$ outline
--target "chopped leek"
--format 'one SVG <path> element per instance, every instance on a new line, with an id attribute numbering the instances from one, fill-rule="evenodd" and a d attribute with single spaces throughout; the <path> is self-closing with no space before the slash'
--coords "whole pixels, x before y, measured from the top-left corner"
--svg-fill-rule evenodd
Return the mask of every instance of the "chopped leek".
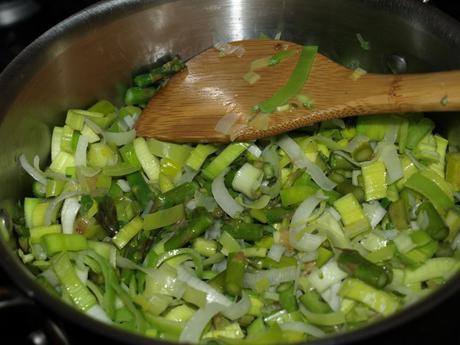
<path id="1" fill-rule="evenodd" d="M 120 249 L 122 249 L 143 227 L 143 220 L 139 217 L 137 217 L 132 220 L 126 225 L 120 229 L 118 233 L 112 239 L 114 244 Z"/>
<path id="2" fill-rule="evenodd" d="M 188 158 L 187 159 L 185 164 L 196 171 L 198 171 L 208 156 L 216 151 L 217 149 L 216 147 L 212 145 L 208 145 L 198 144 L 191 152 Z"/>
<path id="3" fill-rule="evenodd" d="M 137 137 L 133 143 L 136 156 L 140 163 L 144 171 L 149 179 L 154 182 L 158 181 L 159 175 L 160 170 L 159 161 L 154 155 L 150 153 L 148 146 L 144 138 Z"/>
<path id="4" fill-rule="evenodd" d="M 158 211 L 154 213 L 148 214 L 144 217 L 143 224 L 143 229 L 148 230 L 152 230 L 160 228 L 176 223 L 184 218 L 184 209 L 182 204 L 180 204 L 170 208 Z"/>
<path id="5" fill-rule="evenodd" d="M 0 227 L 0 234 L 11 243 L 16 239 L 17 254 L 24 263 L 61 298 L 92 317 L 139 334 L 174 342 L 241 344 L 272 344 L 307 341 L 350 330 L 401 310 L 440 286 L 460 269 L 460 156 L 448 140 L 433 132 L 434 123 L 421 114 L 388 114 L 329 121 L 287 134 L 250 143 L 236 142 L 229 144 L 179 144 L 135 137 L 135 123 L 146 103 L 184 64 L 176 57 L 134 78 L 135 87 L 129 88 L 125 96 L 127 105 L 119 109 L 108 100 L 100 100 L 88 109 L 69 109 L 64 126 L 54 128 L 51 140 L 51 161 L 49 167 L 41 167 L 38 155 L 30 163 L 24 154 L 19 156 L 19 164 L 33 179 L 32 189 L 21 205 L 13 203 L 5 206 L 11 216 Z M 290 79 L 269 99 L 258 104 L 260 112 L 249 124 L 265 126 L 269 115 L 263 111 L 294 111 L 295 106 L 313 107 L 314 100 L 301 93 L 318 47 L 305 47 Z M 280 42 L 281 49 L 274 55 L 253 61 L 251 69 L 277 69 L 275 65 L 296 54 Z M 228 44 L 218 44 L 225 53 L 242 53 L 238 47 Z"/>
<path id="6" fill-rule="evenodd" d="M 202 172 L 205 177 L 212 180 L 218 176 L 236 159 L 249 147 L 249 144 L 243 143 L 234 143 L 229 145 L 216 157 L 212 160 L 208 166 L 204 168 Z"/>
<path id="7" fill-rule="evenodd" d="M 366 201 L 381 199 L 386 197 L 387 193 L 386 172 L 384 162 L 377 161 L 373 163 L 362 167 L 362 174 Z"/>
<path id="8" fill-rule="evenodd" d="M 87 240 L 84 236 L 77 234 L 63 234 L 58 233 L 54 234 L 48 234 L 43 236 L 41 240 L 44 247 L 49 257 L 56 253 L 64 251 L 79 251 L 84 250 L 88 248 Z"/>
<path id="9" fill-rule="evenodd" d="M 63 289 L 70 297 L 72 301 L 80 310 L 85 311 L 97 304 L 96 299 L 76 274 L 75 269 L 70 260 L 69 255 L 65 252 L 64 252 L 53 258 L 52 265 L 54 271 Z"/>
<path id="10" fill-rule="evenodd" d="M 365 304 L 382 315 L 387 316 L 395 312 L 399 307 L 399 303 L 396 297 L 384 291 L 376 289 L 357 279 L 351 278 L 345 280 L 339 292 L 341 296 L 360 302 Z"/>

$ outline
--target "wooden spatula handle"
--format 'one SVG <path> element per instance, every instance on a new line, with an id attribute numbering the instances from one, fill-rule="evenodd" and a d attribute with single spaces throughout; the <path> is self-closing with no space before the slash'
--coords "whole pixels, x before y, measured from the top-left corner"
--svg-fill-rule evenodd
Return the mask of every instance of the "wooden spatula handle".
<path id="1" fill-rule="evenodd" d="M 447 111 L 460 109 L 460 71 L 450 71 L 446 72 L 441 72 L 426 74 L 419 74 L 395 76 L 392 88 L 392 92 L 389 96 L 389 102 L 393 103 L 401 111 Z"/>
<path id="2" fill-rule="evenodd" d="M 377 112 L 410 112 L 433 111 L 443 111 L 460 110 L 460 71 L 448 71 L 423 74 L 387 75 L 375 75 L 371 74 L 355 82 L 354 91 L 362 93 L 360 97 L 358 94 L 353 95 L 360 109 L 356 109 L 356 115 Z M 381 95 L 377 95 L 375 91 L 380 88 Z"/>

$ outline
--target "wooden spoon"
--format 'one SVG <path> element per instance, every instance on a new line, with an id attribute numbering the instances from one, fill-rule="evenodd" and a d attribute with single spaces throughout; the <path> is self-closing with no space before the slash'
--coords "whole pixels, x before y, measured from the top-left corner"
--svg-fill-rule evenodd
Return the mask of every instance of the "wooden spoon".
<path id="1" fill-rule="evenodd" d="M 253 140 L 285 132 L 320 121 L 359 115 L 396 112 L 445 111 L 460 110 L 460 71 L 453 71 L 422 74 L 386 75 L 368 73 L 356 80 L 351 79 L 353 71 L 338 64 L 320 54 L 316 55 L 309 79 L 305 83 L 301 94 L 309 96 L 314 102 L 314 107 L 309 109 L 302 106 L 279 112 L 274 112 L 269 115 L 254 115 L 253 106 L 269 98 L 281 87 L 285 85 L 297 63 L 302 46 L 291 42 L 268 40 L 248 40 L 231 43 L 245 48 L 243 56 L 230 55 L 222 56 L 216 48 L 210 48 L 187 62 L 187 69 L 173 76 L 166 86 L 155 95 L 144 110 L 136 126 L 138 135 L 174 142 L 227 142 L 231 140 Z M 249 71 L 251 62 L 257 59 L 273 55 L 283 49 L 294 49 L 295 54 L 276 65 L 265 67 L 255 72 L 261 76 L 257 82 L 251 85 L 242 77 Z M 240 117 L 228 135 L 216 131 L 215 126 L 222 117 L 229 113 L 235 113 Z M 268 127 L 260 130 L 263 117 L 268 120 Z M 253 126 L 258 121 L 257 129 Z"/>

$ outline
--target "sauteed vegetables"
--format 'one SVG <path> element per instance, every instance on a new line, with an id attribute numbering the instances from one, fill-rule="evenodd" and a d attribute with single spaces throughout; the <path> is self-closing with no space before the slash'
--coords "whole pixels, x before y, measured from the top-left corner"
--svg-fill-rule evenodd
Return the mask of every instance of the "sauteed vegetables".
<path id="1" fill-rule="evenodd" d="M 14 220 L 19 240 L 18 254 L 45 287 L 68 303 L 99 320 L 155 338 L 193 343 L 252 344 L 273 344 L 311 340 L 360 327 L 392 314 L 435 290 L 460 268 L 460 211 L 457 205 L 460 188 L 460 155 L 435 129 L 434 122 L 420 114 L 391 114 L 326 122 L 284 135 L 251 143 L 181 145 L 137 137 L 133 126 L 143 106 L 170 76 L 185 67 L 179 59 L 175 58 L 134 79 L 135 86 L 126 91 L 125 105 L 119 108 L 104 99 L 87 109 L 69 109 L 64 125 L 53 129 L 50 165 L 42 170 L 37 158 L 21 156 L 20 163 L 33 178 L 33 195 L 24 199 L 22 215 Z"/>

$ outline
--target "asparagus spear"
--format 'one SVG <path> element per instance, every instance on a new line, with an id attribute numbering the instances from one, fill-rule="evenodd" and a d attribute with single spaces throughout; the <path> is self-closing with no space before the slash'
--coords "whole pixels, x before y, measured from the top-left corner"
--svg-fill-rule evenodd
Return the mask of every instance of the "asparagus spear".
<path id="1" fill-rule="evenodd" d="M 327 303 L 323 301 L 319 293 L 314 290 L 310 290 L 312 291 L 308 291 L 303 295 L 299 298 L 301 303 L 310 311 L 314 313 L 328 313 L 332 311 L 330 307 Z"/>
<path id="2" fill-rule="evenodd" d="M 225 291 L 229 294 L 233 296 L 240 296 L 243 285 L 243 278 L 246 266 L 245 256 L 243 252 L 235 252 L 229 254 L 227 261 L 227 268 L 225 278 Z"/>
<path id="3" fill-rule="evenodd" d="M 213 219 L 211 215 L 207 213 L 203 213 L 192 219 L 188 225 L 182 230 L 175 233 L 164 245 L 165 252 L 166 251 L 179 248 L 201 235 L 213 223 Z"/>
<path id="4" fill-rule="evenodd" d="M 167 78 L 185 68 L 185 64 L 178 57 L 174 57 L 173 59 L 167 62 L 161 66 L 153 69 L 147 73 L 139 75 L 134 78 L 134 82 L 136 86 L 141 87 L 145 87 L 153 84 L 163 79 Z"/>
<path id="5" fill-rule="evenodd" d="M 139 202 L 142 208 L 145 208 L 152 199 L 153 197 L 153 193 L 148 185 L 142 176 L 140 172 L 136 172 L 129 175 L 127 177 L 128 182 L 134 195 Z"/>
<path id="6" fill-rule="evenodd" d="M 404 199 L 401 198 L 396 201 L 391 203 L 389 207 L 389 215 L 392 222 L 396 229 L 400 230 L 404 230 L 409 228 L 408 213 Z"/>
<path id="7" fill-rule="evenodd" d="M 158 92 L 159 88 L 152 87 L 150 88 L 131 87 L 126 91 L 125 98 L 125 103 L 128 105 L 140 105 L 148 103 L 151 97 L 152 97 Z"/>
<path id="8" fill-rule="evenodd" d="M 240 221 L 233 221 L 233 222 L 225 224 L 221 227 L 223 231 L 227 231 L 230 235 L 236 239 L 242 239 L 248 241 L 255 241 L 260 240 L 263 236 L 264 229 L 264 225 L 252 223 L 244 223 Z"/>
<path id="9" fill-rule="evenodd" d="M 98 211 L 95 216 L 97 220 L 109 236 L 113 237 L 118 232 L 119 228 L 117 219 L 117 215 L 115 205 L 111 197 L 106 195 L 98 200 Z"/>
<path id="10" fill-rule="evenodd" d="M 183 203 L 194 197 L 196 189 L 196 184 L 191 182 L 187 182 L 180 185 L 158 196 L 157 201 L 157 206 L 163 208 L 168 208 L 178 204 Z"/>
<path id="11" fill-rule="evenodd" d="M 294 284 L 295 283 L 291 282 L 290 283 L 286 283 L 281 285 L 278 289 L 279 297 L 279 301 L 281 305 L 286 311 L 291 312 L 296 311 L 298 308 L 296 297 L 294 289 Z"/>
<path id="12" fill-rule="evenodd" d="M 377 288 L 382 288 L 386 286 L 390 282 L 390 278 L 385 270 L 381 267 L 367 260 L 363 257 L 357 251 L 353 250 L 344 250 L 338 257 L 337 261 L 340 268 L 351 275 L 351 276 L 359 279 Z"/>

